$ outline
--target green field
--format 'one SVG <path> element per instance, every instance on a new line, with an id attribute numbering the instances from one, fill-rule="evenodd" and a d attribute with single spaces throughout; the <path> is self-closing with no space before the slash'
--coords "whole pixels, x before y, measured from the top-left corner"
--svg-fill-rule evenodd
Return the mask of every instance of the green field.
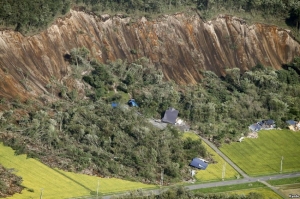
<path id="1" fill-rule="evenodd" d="M 300 132 L 295 132 L 287 130 L 271 130 L 267 131 L 265 130 L 258 133 L 259 137 L 256 139 L 246 138 L 243 142 L 239 143 L 224 144 L 220 149 L 226 155 L 236 164 L 244 171 L 248 174 L 252 176 L 256 176 L 270 174 L 276 174 L 280 173 L 281 163 L 281 159 L 283 155 L 283 162 L 282 171 L 283 173 L 300 171 L 300 160 L 299 156 L 300 152 L 300 147 L 299 143 L 300 137 Z"/>
<path id="2" fill-rule="evenodd" d="M 206 188 L 193 191 L 196 193 L 218 193 L 228 195 L 235 195 L 233 194 L 242 195 L 246 195 L 250 193 L 251 192 L 253 192 L 261 194 L 263 197 L 264 198 L 269 199 L 267 198 L 274 199 L 281 199 L 282 197 L 277 194 L 263 184 L 259 182 L 255 182 L 251 183 L 243 183 L 245 184 L 232 185 L 217 187 Z"/>
<path id="3" fill-rule="evenodd" d="M 231 194 L 246 195 L 252 192 L 254 192 L 262 195 L 262 198 L 267 199 L 281 199 L 283 198 L 276 193 L 270 189 L 268 188 L 258 188 L 256 189 L 249 189 L 234 191 L 230 192 L 226 192 L 226 194 L 230 195 Z"/>
<path id="4" fill-rule="evenodd" d="M 279 185 L 294 184 L 300 184 L 300 177 L 295 177 L 293 178 L 288 178 L 275 180 L 271 180 L 267 181 L 269 184 L 274 186 Z"/>
<path id="5" fill-rule="evenodd" d="M 102 178 L 80 174 L 77 174 L 56 169 L 52 169 L 32 158 L 26 158 L 26 155 L 14 155 L 14 151 L 9 147 L 4 146 L 0 142 L 0 164 L 7 168 L 13 168 L 16 175 L 21 176 L 23 180 L 22 184 L 25 188 L 22 192 L 22 194 L 17 194 L 8 198 L 21 199 L 40 198 L 41 191 L 43 190 L 43 198 L 50 199 L 77 197 L 91 194 L 91 192 L 96 192 L 99 179 L 99 193 L 104 194 L 129 190 L 133 190 L 145 188 L 155 188 L 156 186 L 152 185 L 148 185 L 136 182 L 132 182 L 113 178 Z"/>
<path id="6" fill-rule="evenodd" d="M 222 171 L 225 160 L 221 157 L 212 149 L 204 142 L 202 142 L 202 143 L 210 154 L 212 155 L 214 160 L 218 162 L 215 164 L 209 164 L 206 170 L 198 170 L 196 174 L 196 177 L 197 181 L 203 182 L 206 181 L 221 181 L 222 179 Z M 229 164 L 226 164 L 226 171 L 225 180 L 232 179 L 236 179 L 236 177 L 238 174 L 238 172 L 233 169 Z M 201 139 L 196 134 L 189 132 L 187 132 L 183 134 L 184 138 L 185 138 L 189 137 L 193 139 Z"/>

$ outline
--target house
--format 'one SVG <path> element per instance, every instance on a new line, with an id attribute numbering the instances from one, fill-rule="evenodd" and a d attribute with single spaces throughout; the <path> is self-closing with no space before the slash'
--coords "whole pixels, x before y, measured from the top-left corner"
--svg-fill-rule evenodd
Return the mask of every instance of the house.
<path id="1" fill-rule="evenodd" d="M 204 160 L 199 158 L 195 158 L 190 162 L 189 166 L 199 169 L 204 170 L 207 168 L 208 164 L 209 163 L 202 161 Z"/>
<path id="2" fill-rule="evenodd" d="M 253 132 L 258 132 L 260 130 L 267 130 L 274 129 L 275 127 L 275 121 L 271 119 L 267 119 L 269 120 L 263 120 L 249 126 L 249 130 L 251 130 Z"/>
<path id="3" fill-rule="evenodd" d="M 288 126 L 290 130 L 294 131 L 299 130 L 300 130 L 300 121 L 298 124 L 296 121 L 292 120 L 289 120 L 285 122 L 290 126 Z"/>
<path id="4" fill-rule="evenodd" d="M 251 130 L 253 132 L 259 132 L 257 131 L 261 130 L 261 125 L 258 123 L 254 123 L 256 124 L 253 124 L 249 126 L 249 130 Z"/>
<path id="5" fill-rule="evenodd" d="M 138 107 L 138 105 L 134 99 L 130 99 L 128 102 L 128 105 L 132 107 Z"/>
<path id="6" fill-rule="evenodd" d="M 271 119 L 267 119 L 269 120 L 265 120 L 261 121 L 262 125 L 262 128 L 266 129 L 270 128 L 274 128 L 275 126 L 275 121 Z"/>
<path id="7" fill-rule="evenodd" d="M 164 117 L 162 118 L 162 122 L 174 124 L 176 123 L 176 120 L 178 116 L 179 111 L 173 108 L 169 108 L 169 109 L 165 111 Z"/>

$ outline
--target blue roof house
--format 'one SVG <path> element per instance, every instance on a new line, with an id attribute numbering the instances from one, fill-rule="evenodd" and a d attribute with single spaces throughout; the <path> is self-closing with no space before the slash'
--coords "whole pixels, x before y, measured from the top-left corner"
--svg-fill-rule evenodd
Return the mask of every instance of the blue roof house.
<path id="1" fill-rule="evenodd" d="M 202 160 L 198 158 L 192 158 L 194 159 L 190 162 L 189 166 L 199 169 L 204 170 L 207 168 L 208 164 L 209 163 L 207 163 Z"/>

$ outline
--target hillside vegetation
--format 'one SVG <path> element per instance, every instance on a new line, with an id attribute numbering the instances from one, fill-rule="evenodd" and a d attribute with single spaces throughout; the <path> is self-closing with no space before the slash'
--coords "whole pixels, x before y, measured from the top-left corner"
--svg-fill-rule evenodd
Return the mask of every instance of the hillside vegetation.
<path id="1" fill-rule="evenodd" d="M 163 171 L 165 184 L 184 179 L 189 179 L 188 164 L 191 159 L 198 156 L 206 158 L 208 153 L 199 140 L 183 139 L 179 130 L 171 126 L 163 130 L 158 129 L 150 124 L 147 119 L 153 117 L 159 119 L 168 107 L 174 107 L 179 110 L 179 116 L 190 123 L 192 129 L 212 138 L 216 144 L 238 140 L 242 133 L 247 134 L 248 125 L 258 120 L 270 118 L 274 119 L 280 127 L 285 128 L 285 120 L 300 118 L 299 97 L 300 93 L 299 72 L 299 58 L 282 70 L 276 71 L 259 65 L 241 75 L 239 69 L 227 69 L 227 76 L 220 78 L 212 72 L 208 71 L 203 72 L 203 81 L 197 85 L 182 88 L 173 82 L 164 81 L 163 73 L 155 68 L 145 57 L 133 63 L 127 63 L 119 60 L 108 64 L 101 64 L 91 58 L 85 48 L 73 50 L 68 57 L 76 81 L 84 88 L 85 93 L 80 93 L 76 90 L 70 90 L 62 83 L 54 79 L 48 88 L 53 100 L 46 101 L 42 104 L 36 101 L 30 100 L 24 103 L 17 100 L 10 102 L 4 100 L 0 102 L 9 109 L 3 112 L 0 124 L 2 141 L 15 149 L 17 154 L 25 153 L 32 157 L 38 158 L 50 166 L 73 171 L 81 171 L 97 175 L 118 177 L 152 183 L 159 183 Z M 140 107 L 129 107 L 124 103 L 131 97 L 135 98 Z M 114 108 L 110 105 L 112 101 L 120 103 L 118 107 Z"/>
<path id="2" fill-rule="evenodd" d="M 158 0 L 136 0 L 132 1 L 126 0 L 45 0 L 36 1 L 26 0 L 19 1 L 7 0 L 0 2 L 0 23 L 4 27 L 11 27 L 18 31 L 25 33 L 30 32 L 33 30 L 44 28 L 53 21 L 53 19 L 59 15 L 63 15 L 67 13 L 71 7 L 76 7 L 81 6 L 81 9 L 87 9 L 96 13 L 101 14 L 109 12 L 110 13 L 138 14 L 145 15 L 149 17 L 154 14 L 164 14 L 170 12 L 174 12 L 188 8 L 193 8 L 199 10 L 204 17 L 211 11 L 220 11 L 225 10 L 250 13 L 254 16 L 259 13 L 263 15 L 266 19 L 274 17 L 282 21 L 286 21 L 289 25 L 293 26 L 300 30 L 300 4 L 298 0 L 278 0 L 274 1 L 258 0 L 240 1 L 242 0 L 229 0 L 225 1 L 221 0 L 216 0 L 212 1 L 208 0 L 166 0 L 162 1 Z"/>
<path id="3" fill-rule="evenodd" d="M 240 143 L 233 143 L 229 145 L 223 145 L 220 150 L 223 152 L 244 171 L 248 174 L 254 176 L 280 173 L 281 165 L 281 160 L 283 156 L 282 173 L 300 171 L 300 161 L 297 156 L 300 152 L 299 142 L 298 141 L 300 138 L 300 133 L 287 130 L 270 130 L 268 131 L 259 131 L 259 137 L 256 139 L 246 139 Z"/>

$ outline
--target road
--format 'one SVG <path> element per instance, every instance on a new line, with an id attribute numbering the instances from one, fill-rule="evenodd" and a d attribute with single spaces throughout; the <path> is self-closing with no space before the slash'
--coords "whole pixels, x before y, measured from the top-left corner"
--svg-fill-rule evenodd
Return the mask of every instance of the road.
<path id="1" fill-rule="evenodd" d="M 296 177 L 300 177 L 300 172 L 296 173 L 282 174 L 265 176 L 255 177 L 250 177 L 236 180 L 224 181 L 208 183 L 201 184 L 187 185 L 185 187 L 190 190 L 195 190 L 205 188 L 217 187 L 221 186 L 234 185 L 246 183 L 261 182 L 265 184 L 272 189 L 278 194 L 282 196 L 284 199 L 284 196 L 277 190 L 273 187 L 264 181 L 270 180 L 274 180 L 288 178 Z M 162 192 L 167 190 L 167 188 L 163 189 L 147 190 L 143 190 L 143 195 L 147 195 L 154 194 L 158 195 Z M 109 199 L 115 196 L 127 195 L 126 194 L 125 192 L 124 194 L 120 194 L 104 196 L 103 195 L 101 199 Z M 96 199 L 96 197 L 87 197 L 90 199 Z"/>
<path id="2" fill-rule="evenodd" d="M 296 177 L 300 177 L 300 172 L 295 173 L 283 174 L 272 175 L 255 177 L 251 177 L 249 176 L 244 172 L 225 155 L 214 145 L 206 139 L 200 136 L 202 140 L 212 148 L 219 155 L 243 176 L 243 178 L 241 179 L 226 181 L 222 181 L 209 183 L 199 184 L 189 185 L 185 185 L 186 188 L 190 190 L 195 190 L 205 188 L 217 187 L 221 186 L 234 185 L 245 183 L 249 183 L 250 184 L 258 181 L 263 183 L 273 190 L 275 192 L 285 198 L 283 194 L 277 190 L 277 189 L 266 182 L 268 180 L 274 180 L 288 178 Z M 162 189 L 149 190 L 145 190 L 143 191 L 143 195 L 148 195 L 153 194 L 157 195 L 164 191 L 168 189 L 167 187 Z M 103 196 L 102 195 L 101 199 L 109 199 L 116 196 L 119 196 L 129 194 L 127 193 L 122 193 L 124 194 L 119 194 Z M 95 199 L 98 197 L 94 196 L 88 196 L 84 198 L 87 199 Z"/>

